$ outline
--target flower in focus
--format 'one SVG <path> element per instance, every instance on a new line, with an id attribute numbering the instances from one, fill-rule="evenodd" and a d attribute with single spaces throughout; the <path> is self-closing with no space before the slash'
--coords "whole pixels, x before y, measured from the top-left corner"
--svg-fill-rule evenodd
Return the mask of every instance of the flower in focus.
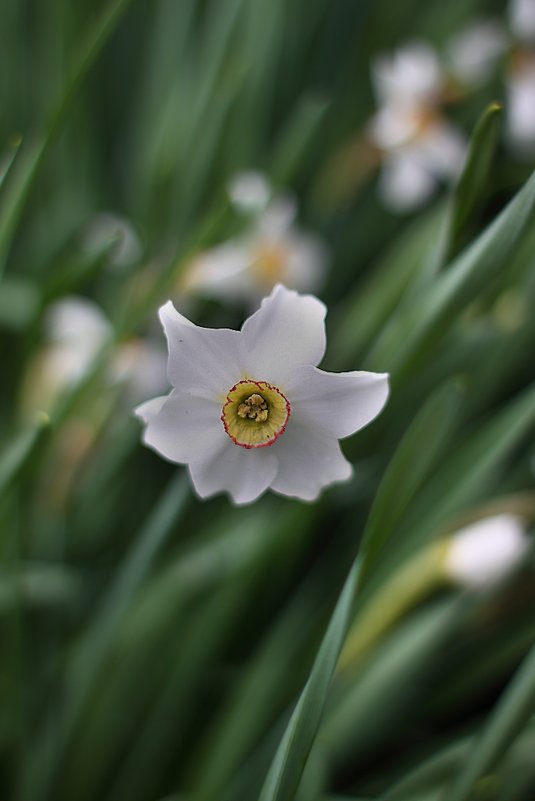
<path id="1" fill-rule="evenodd" d="M 517 516 L 505 513 L 483 519 L 459 531 L 450 539 L 446 554 L 444 567 L 450 580 L 465 586 L 477 589 L 483 588 L 504 578 L 524 557 L 530 545 L 530 541 L 526 534 L 523 520 Z"/>
<path id="2" fill-rule="evenodd" d="M 414 42 L 398 50 L 391 56 L 379 56 L 372 65 L 372 80 L 380 108 L 368 123 L 368 136 L 382 154 L 383 162 L 379 185 L 379 191 L 386 205 L 396 212 L 411 211 L 426 201 L 436 189 L 440 180 L 452 181 L 460 173 L 466 150 L 466 143 L 462 134 L 443 117 L 441 107 L 445 98 L 446 83 L 445 74 L 434 50 L 424 42 Z"/>
<path id="3" fill-rule="evenodd" d="M 350 478 L 353 469 L 343 455 L 338 441 L 365 426 L 379 414 L 388 396 L 388 375 L 365 372 L 329 373 L 316 368 L 325 353 L 325 305 L 311 295 L 300 295 L 278 284 L 253 315 L 247 319 L 240 330 L 199 328 L 177 312 L 170 301 L 159 310 L 169 347 L 168 375 L 173 388 L 169 395 L 147 401 L 135 410 L 145 425 L 143 442 L 171 462 L 186 463 L 196 492 L 203 498 L 226 491 L 237 505 L 252 502 L 269 489 L 279 494 L 311 501 L 317 498 L 322 488 Z"/>
<path id="4" fill-rule="evenodd" d="M 244 302 L 256 308 L 259 300 L 279 282 L 301 291 L 317 291 L 323 283 L 327 261 L 327 249 L 317 236 L 301 230 L 296 224 L 297 204 L 290 195 L 276 195 L 270 199 L 271 191 L 265 179 L 259 173 L 249 172 L 238 176 L 229 185 L 230 197 L 237 210 L 249 216 L 249 223 L 244 233 L 198 255 L 188 267 L 183 280 L 183 289 L 187 293 L 230 302 Z"/>

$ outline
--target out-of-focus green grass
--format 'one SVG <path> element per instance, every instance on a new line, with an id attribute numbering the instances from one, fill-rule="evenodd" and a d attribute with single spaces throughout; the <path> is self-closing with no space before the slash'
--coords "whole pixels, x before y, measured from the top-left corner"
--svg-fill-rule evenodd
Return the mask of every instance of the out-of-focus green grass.
<path id="1" fill-rule="evenodd" d="M 420 35 L 438 44 L 480 14 L 501 12 L 494 4 L 301 0 L 183 0 L 87 2 L 6 0 L 0 8 L 1 85 L 0 134 L 0 351 L 2 368 L 0 481 L 1 797 L 18 801 L 245 801 L 261 799 L 423 801 L 472 798 L 529 801 L 535 793 L 532 655 L 516 673 L 535 636 L 532 562 L 504 586 L 477 597 L 444 587 L 402 614 L 345 679 L 331 677 L 348 619 L 363 614 L 397 570 L 427 545 L 490 502 L 495 510 L 534 512 L 535 328 L 534 186 L 529 164 L 516 162 L 494 138 L 502 118 L 482 89 L 461 111 L 468 131 L 480 120 L 468 166 L 458 188 L 405 220 L 382 210 L 372 176 L 343 196 L 325 196 L 325 173 L 373 112 L 368 65 L 374 53 Z M 142 448 L 127 386 L 110 380 L 109 366 L 119 345 L 152 332 L 159 302 L 177 296 L 177 279 L 192 253 L 230 237 L 237 225 L 225 193 L 226 180 L 243 167 L 263 169 L 277 187 L 291 187 L 299 197 L 302 223 L 324 236 L 332 254 L 324 298 L 329 305 L 327 368 L 391 371 L 392 395 L 382 416 L 343 448 L 356 467 L 352 482 L 332 488 L 314 506 L 268 495 L 249 508 L 235 509 L 224 497 L 200 503 L 189 488 L 185 472 Z M 43 322 L 52 301 L 74 294 L 93 299 L 111 320 L 115 335 L 83 379 L 35 417 L 24 413 L 23 398 L 41 397 L 35 359 L 43 345 Z M 124 218 L 141 239 L 140 252 L 122 266 L 113 265 L 114 233 L 87 248 L 87 225 L 104 210 Z M 196 305 L 196 323 L 240 325 L 244 311 L 206 303 Z M 355 603 L 339 593 L 358 553 L 360 570 Z"/>

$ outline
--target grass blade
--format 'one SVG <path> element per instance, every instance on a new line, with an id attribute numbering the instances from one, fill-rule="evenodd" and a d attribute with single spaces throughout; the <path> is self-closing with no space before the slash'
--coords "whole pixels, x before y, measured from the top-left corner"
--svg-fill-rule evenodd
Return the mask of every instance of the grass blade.
<path id="1" fill-rule="evenodd" d="M 317 732 L 331 681 L 342 645 L 348 623 L 357 577 L 357 563 L 350 571 L 313 666 L 311 673 L 292 715 L 270 768 L 258 801 L 289 801 L 295 797 L 306 762 Z"/>
<path id="2" fill-rule="evenodd" d="M 490 769 L 494 769 L 499 761 L 535 711 L 535 644 L 531 649 L 495 707 L 486 725 L 467 756 L 466 761 L 451 789 L 444 796 L 444 801 L 469 801 L 473 796 L 473 792 L 478 780 Z"/>

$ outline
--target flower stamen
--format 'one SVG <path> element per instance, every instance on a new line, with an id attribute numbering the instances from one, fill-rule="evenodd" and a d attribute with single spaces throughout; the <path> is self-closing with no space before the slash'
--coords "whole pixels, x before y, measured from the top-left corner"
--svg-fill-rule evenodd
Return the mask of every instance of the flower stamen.
<path id="1" fill-rule="evenodd" d="M 266 422 L 269 413 L 267 404 L 263 397 L 257 393 L 252 393 L 244 402 L 239 405 L 237 413 L 239 417 L 253 419 L 259 422 Z"/>
<path id="2" fill-rule="evenodd" d="M 221 419 L 226 432 L 234 443 L 247 449 L 265 447 L 273 444 L 284 431 L 290 414 L 290 404 L 281 391 L 276 387 L 264 381 L 243 380 L 230 389 L 222 410 Z"/>

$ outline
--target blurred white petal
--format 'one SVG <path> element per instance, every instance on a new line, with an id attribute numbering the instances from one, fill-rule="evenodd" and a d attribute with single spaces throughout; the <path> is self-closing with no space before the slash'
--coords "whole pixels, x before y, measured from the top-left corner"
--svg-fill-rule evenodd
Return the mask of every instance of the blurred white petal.
<path id="1" fill-rule="evenodd" d="M 274 199 L 241 236 L 198 254 L 188 267 L 183 282 L 183 292 L 227 302 L 245 302 L 254 309 L 262 297 L 279 282 L 301 291 L 315 291 L 320 288 L 324 280 L 328 257 L 327 249 L 318 237 L 302 230 L 294 224 L 297 208 L 295 200 L 291 195 L 280 195 Z"/>
<path id="2" fill-rule="evenodd" d="M 426 101 L 435 96 L 441 89 L 443 82 L 442 69 L 435 50 L 425 42 L 414 41 L 388 55 L 384 54 L 373 60 L 371 69 L 373 85 L 380 104 L 399 103 L 408 103 Z"/>
<path id="3" fill-rule="evenodd" d="M 271 194 L 271 189 L 268 179 L 261 173 L 254 170 L 248 170 L 236 174 L 230 180 L 228 184 L 228 193 L 232 202 L 240 211 L 251 214 L 256 214 L 262 211 L 268 204 Z"/>
<path id="4" fill-rule="evenodd" d="M 508 77 L 506 112 L 507 132 L 508 141 L 519 156 L 531 157 L 535 151 L 535 58 L 523 61 L 519 68 L 513 70 Z"/>
<path id="5" fill-rule="evenodd" d="M 424 203 L 432 195 L 436 188 L 437 181 L 433 174 L 425 167 L 417 157 L 410 154 L 411 153 L 393 153 L 385 158 L 379 180 L 379 192 L 386 206 L 393 211 L 400 213 L 411 211 Z"/>
<path id="6" fill-rule="evenodd" d="M 509 7 L 509 22 L 511 29 L 517 38 L 523 41 L 531 42 L 535 41 L 535 0 L 510 0 Z"/>
<path id="7" fill-rule="evenodd" d="M 448 54 L 451 71 L 460 82 L 469 86 L 476 86 L 487 80 L 495 68 L 498 60 L 504 54 L 508 44 L 508 35 L 498 20 L 481 20 L 455 36 L 450 42 L 448 48 Z"/>
<path id="8" fill-rule="evenodd" d="M 446 556 L 445 568 L 449 578 L 458 583 L 475 589 L 484 587 L 500 580 L 522 560 L 530 546 L 530 540 L 526 535 L 523 521 L 517 517 L 506 513 L 481 520 L 459 531 L 451 538 Z"/>

